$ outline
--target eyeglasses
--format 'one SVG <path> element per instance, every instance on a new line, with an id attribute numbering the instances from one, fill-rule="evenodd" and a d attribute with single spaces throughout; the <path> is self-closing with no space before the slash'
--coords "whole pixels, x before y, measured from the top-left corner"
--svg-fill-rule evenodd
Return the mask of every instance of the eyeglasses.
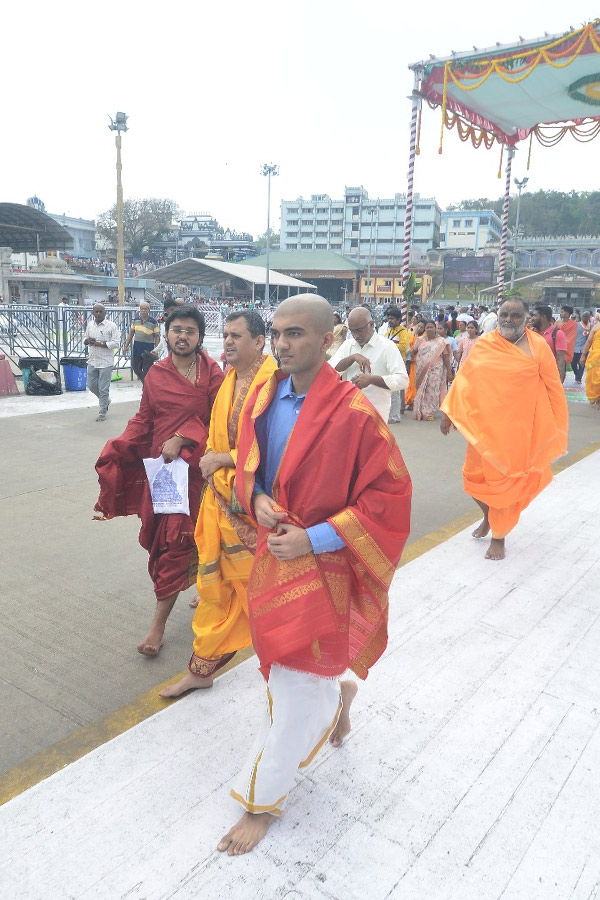
<path id="1" fill-rule="evenodd" d="M 174 327 L 169 328 L 169 334 L 173 334 L 177 336 L 184 335 L 188 337 L 192 337 L 200 335 L 198 329 L 188 328 Z"/>

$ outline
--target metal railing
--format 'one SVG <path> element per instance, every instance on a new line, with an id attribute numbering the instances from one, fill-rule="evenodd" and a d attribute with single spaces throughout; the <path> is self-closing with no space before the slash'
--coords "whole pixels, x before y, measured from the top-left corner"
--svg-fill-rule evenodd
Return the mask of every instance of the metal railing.
<path id="1" fill-rule="evenodd" d="M 61 358 L 87 356 L 87 349 L 83 343 L 88 322 L 92 319 L 92 307 L 52 307 L 10 304 L 0 306 L 0 349 L 16 366 L 21 358 L 38 357 L 47 359 L 53 368 L 58 372 Z M 121 342 L 115 358 L 115 366 L 120 369 L 131 369 L 131 357 L 122 355 L 122 347 L 128 335 L 136 309 L 117 307 L 106 307 L 107 318 L 119 327 Z"/>
<path id="2" fill-rule="evenodd" d="M 22 358 L 38 357 L 47 359 L 51 367 L 58 372 L 61 358 L 74 357 L 87 357 L 87 349 L 83 343 L 88 322 L 92 319 L 92 308 L 79 306 L 55 307 L 9 304 L 0 306 L 0 353 L 4 353 L 16 367 Z M 131 350 L 126 357 L 121 351 L 138 308 L 106 306 L 106 317 L 118 326 L 120 334 L 120 346 L 115 356 L 115 367 L 122 369 L 131 369 Z M 239 307 L 229 305 L 221 307 L 213 305 L 199 305 L 198 309 L 204 314 L 207 333 L 222 336 L 225 317 Z M 256 308 L 263 318 L 268 330 L 272 321 L 274 309 Z M 152 308 L 152 315 L 156 315 L 158 310 Z"/>

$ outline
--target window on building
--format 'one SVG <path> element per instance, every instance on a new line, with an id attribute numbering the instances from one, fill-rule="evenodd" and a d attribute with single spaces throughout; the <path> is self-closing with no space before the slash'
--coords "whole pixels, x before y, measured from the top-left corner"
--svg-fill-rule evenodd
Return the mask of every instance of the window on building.
<path id="1" fill-rule="evenodd" d="M 352 239 L 351 242 L 351 248 L 357 248 L 358 246 L 358 240 L 354 239 Z"/>
<path id="2" fill-rule="evenodd" d="M 308 250 L 312 249 L 312 244 L 310 243 L 303 244 L 305 243 L 301 244 L 301 249 L 304 250 Z"/>
<path id="3" fill-rule="evenodd" d="M 288 208 L 287 211 L 287 213 L 293 215 L 297 215 L 298 213 L 298 208 Z"/>
<path id="4" fill-rule="evenodd" d="M 296 238 L 298 237 L 298 233 L 296 232 L 292 232 L 288 231 L 287 233 L 286 231 L 286 237 L 291 238 Z"/>
<path id="5" fill-rule="evenodd" d="M 342 247 L 342 245 L 340 244 L 336 244 L 332 243 L 331 245 L 331 249 L 334 251 L 341 251 Z"/>
<path id="6" fill-rule="evenodd" d="M 298 224 L 298 220 L 289 220 L 287 224 L 291 226 L 297 226 Z"/>
<path id="7" fill-rule="evenodd" d="M 466 219 L 464 224 L 466 228 L 469 228 L 473 226 L 473 220 L 471 219 Z"/>
<path id="8" fill-rule="evenodd" d="M 489 217 L 482 217 L 480 220 L 480 224 L 483 225 L 489 225 Z"/>
<path id="9" fill-rule="evenodd" d="M 343 207 L 335 207 L 337 208 L 332 208 L 332 213 L 343 213 Z"/>
<path id="10" fill-rule="evenodd" d="M 317 231 L 316 233 L 316 237 L 319 238 L 327 237 L 327 232 Z"/>
<path id="11" fill-rule="evenodd" d="M 459 228 L 461 225 L 461 220 L 459 219 L 456 219 L 452 220 L 452 227 L 455 228 Z"/>
<path id="12" fill-rule="evenodd" d="M 314 246 L 319 250 L 326 250 L 327 248 L 327 244 L 325 243 L 318 243 Z"/>

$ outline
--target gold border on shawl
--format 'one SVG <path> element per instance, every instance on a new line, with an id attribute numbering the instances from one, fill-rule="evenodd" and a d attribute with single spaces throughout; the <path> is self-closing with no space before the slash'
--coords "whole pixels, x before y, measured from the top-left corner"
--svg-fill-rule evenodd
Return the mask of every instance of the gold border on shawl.
<path id="1" fill-rule="evenodd" d="M 387 583 L 393 574 L 394 568 L 392 564 L 377 544 L 363 526 L 356 515 L 351 509 L 347 508 L 329 519 L 347 545 L 362 559 L 369 570 L 383 583 Z"/>

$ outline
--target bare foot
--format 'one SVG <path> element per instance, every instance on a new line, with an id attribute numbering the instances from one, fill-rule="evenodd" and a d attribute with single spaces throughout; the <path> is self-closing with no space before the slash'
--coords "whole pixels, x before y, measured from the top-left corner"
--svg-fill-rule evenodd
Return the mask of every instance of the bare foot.
<path id="1" fill-rule="evenodd" d="M 219 851 L 223 852 L 227 851 L 228 855 L 240 855 L 251 851 L 266 834 L 275 817 L 268 813 L 253 814 L 245 812 L 243 816 L 229 832 L 222 838 L 217 847 Z"/>
<path id="2" fill-rule="evenodd" d="M 188 670 L 180 681 L 174 684 L 168 686 L 159 692 L 159 696 L 167 698 L 175 697 L 179 696 L 189 690 L 210 688 L 213 684 L 213 680 L 212 676 L 206 677 L 199 676 L 194 674 Z"/>
<path id="3" fill-rule="evenodd" d="M 163 643 L 164 627 L 162 628 L 153 624 L 150 629 L 144 640 L 137 645 L 137 651 L 141 654 L 148 656 L 156 656 L 161 648 Z"/>
<path id="4" fill-rule="evenodd" d="M 485 559 L 496 560 L 500 560 L 505 558 L 505 539 L 496 539 L 492 538 L 488 549 L 485 555 Z"/>
<path id="5" fill-rule="evenodd" d="M 484 537 L 488 534 L 490 530 L 490 526 L 488 521 L 485 517 L 477 528 L 472 532 L 472 537 L 479 539 Z"/>
<path id="6" fill-rule="evenodd" d="M 336 726 L 330 738 L 332 745 L 336 747 L 340 747 L 351 729 L 350 717 L 349 716 L 350 707 L 355 697 L 358 690 L 357 684 L 353 681 L 342 681 L 340 685 L 342 705 L 342 709 Z"/>
<path id="7" fill-rule="evenodd" d="M 189 602 L 189 606 L 192 608 L 196 608 L 198 605 L 200 597 L 197 594 L 194 599 Z"/>

